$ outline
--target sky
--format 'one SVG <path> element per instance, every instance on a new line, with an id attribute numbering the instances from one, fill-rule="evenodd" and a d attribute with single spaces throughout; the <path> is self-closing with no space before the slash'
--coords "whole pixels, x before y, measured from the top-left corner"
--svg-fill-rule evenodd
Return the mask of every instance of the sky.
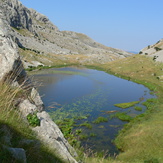
<path id="1" fill-rule="evenodd" d="M 96 41 L 107 46 L 128 51 L 132 51 L 139 52 L 143 48 L 149 45 L 154 44 L 158 41 L 163 38 L 163 20 L 163 0 L 20 0 L 26 7 L 35 9 L 37 11 L 47 16 L 53 24 L 57 26 L 61 31 L 65 30 L 83 33 L 87 35 Z"/>

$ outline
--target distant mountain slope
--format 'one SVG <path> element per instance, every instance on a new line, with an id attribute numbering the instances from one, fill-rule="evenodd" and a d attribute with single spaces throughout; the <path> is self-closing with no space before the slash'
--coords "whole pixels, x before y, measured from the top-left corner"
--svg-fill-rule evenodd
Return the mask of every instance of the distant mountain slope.
<path id="1" fill-rule="evenodd" d="M 143 54 L 148 56 L 153 57 L 153 60 L 161 62 L 163 62 L 163 39 L 160 40 L 156 43 L 152 45 L 150 45 L 146 47 L 140 51 L 140 54 Z"/>
<path id="2" fill-rule="evenodd" d="M 13 39 L 21 49 L 26 50 L 26 55 L 25 59 L 29 62 L 36 60 L 45 64 L 53 62 L 50 58 L 53 58 L 53 55 L 82 55 L 86 56 L 85 61 L 90 60 L 94 62 L 98 62 L 102 63 L 112 61 L 117 59 L 126 57 L 132 55 L 132 54 L 124 51 L 108 47 L 96 42 L 84 34 L 68 31 L 61 31 L 45 16 L 32 9 L 29 9 L 24 6 L 17 0 L 0 0 L 1 5 L 0 6 L 1 10 L 3 11 L 4 17 L 7 20 L 11 27 L 10 33 Z M 29 57 L 32 55 L 36 55 L 35 59 Z"/>

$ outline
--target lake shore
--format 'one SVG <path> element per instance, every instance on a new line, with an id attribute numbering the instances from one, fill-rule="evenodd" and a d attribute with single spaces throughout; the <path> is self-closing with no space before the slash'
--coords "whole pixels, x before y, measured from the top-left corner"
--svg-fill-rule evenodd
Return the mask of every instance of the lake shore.
<path id="1" fill-rule="evenodd" d="M 144 114 L 140 116 L 135 118 L 132 122 L 128 123 L 124 128 L 119 134 L 116 139 L 115 142 L 118 148 L 123 151 L 123 152 L 118 155 L 115 160 L 111 160 L 107 159 L 106 161 L 117 162 L 119 161 L 124 162 L 142 162 L 146 161 L 155 160 L 160 162 L 163 161 L 162 155 L 163 155 L 162 151 L 163 137 L 162 133 L 163 129 L 162 115 L 163 113 L 162 109 L 163 105 L 162 101 L 163 97 L 163 81 L 157 78 L 162 74 L 162 70 L 163 64 L 161 63 L 155 62 L 151 59 L 145 56 L 135 55 L 135 56 L 105 64 L 99 64 L 85 65 L 86 67 L 101 70 L 119 77 L 129 80 L 131 80 L 137 83 L 142 84 L 146 86 L 150 89 L 154 91 L 158 98 L 158 102 L 153 106 L 147 106 L 150 108 Z M 101 158 L 87 158 L 87 163 L 95 160 L 97 161 Z"/>

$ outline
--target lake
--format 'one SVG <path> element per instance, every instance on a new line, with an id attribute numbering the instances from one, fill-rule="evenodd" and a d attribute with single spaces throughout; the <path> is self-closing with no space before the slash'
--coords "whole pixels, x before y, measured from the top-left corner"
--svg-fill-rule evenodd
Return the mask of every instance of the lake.
<path id="1" fill-rule="evenodd" d="M 38 89 L 47 110 L 56 123 L 57 122 L 62 125 L 61 121 L 66 120 L 70 122 L 69 125 L 65 127 L 70 129 L 67 129 L 63 135 L 70 137 L 69 133 L 71 132 L 77 139 L 81 144 L 85 150 L 91 149 L 95 152 L 99 152 L 104 151 L 104 153 L 108 153 L 110 155 L 118 154 L 118 151 L 115 146 L 113 142 L 118 132 L 128 121 L 123 121 L 118 118 L 114 116 L 114 114 L 123 112 L 131 117 L 135 117 L 135 116 L 144 112 L 146 108 L 142 103 L 143 102 L 150 98 L 155 98 L 155 96 L 150 93 L 150 90 L 142 85 L 129 81 L 125 80 L 98 70 L 89 69 L 81 67 L 68 67 L 64 68 L 58 68 L 42 70 L 37 72 L 34 76 L 34 80 L 43 84 Z M 140 101 L 136 105 L 128 108 L 124 109 L 114 106 L 114 104 L 123 103 L 133 102 L 134 101 Z M 96 123 L 98 117 L 103 117 L 105 122 L 100 122 Z M 138 111 L 135 108 L 135 106 L 141 107 L 142 109 Z M 70 124 L 73 124 L 73 128 Z"/>

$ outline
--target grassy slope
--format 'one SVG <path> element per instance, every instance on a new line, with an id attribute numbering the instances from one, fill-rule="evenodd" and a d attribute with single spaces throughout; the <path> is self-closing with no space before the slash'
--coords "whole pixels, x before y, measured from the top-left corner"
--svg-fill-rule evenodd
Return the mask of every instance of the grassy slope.
<path id="1" fill-rule="evenodd" d="M 24 122 L 21 117 L 19 112 L 15 108 L 12 104 L 13 100 L 23 92 L 18 88 L 14 89 L 7 85 L 0 83 L 0 162 L 4 163 L 13 162 L 18 162 L 4 147 L 4 145 L 9 147 L 16 148 L 22 148 L 26 151 L 27 162 L 33 163 L 58 162 L 62 162 L 55 156 L 49 151 L 47 147 L 45 147 L 42 143 L 37 140 L 35 135 L 27 123 Z"/>
<path id="2" fill-rule="evenodd" d="M 129 123 L 120 133 L 116 139 L 116 144 L 123 152 L 117 157 L 116 161 L 127 162 L 135 162 L 140 163 L 145 161 L 150 162 L 163 162 L 163 81 L 157 79 L 157 76 L 163 75 L 162 67 L 163 69 L 163 64 L 154 62 L 149 58 L 144 56 L 136 55 L 125 59 L 115 61 L 101 66 L 105 71 L 109 71 L 118 76 L 122 76 L 134 81 L 138 81 L 146 85 L 150 88 L 154 90 L 158 97 L 158 101 L 155 105 L 150 107 L 146 114 L 141 117 L 136 118 L 133 122 Z"/>

